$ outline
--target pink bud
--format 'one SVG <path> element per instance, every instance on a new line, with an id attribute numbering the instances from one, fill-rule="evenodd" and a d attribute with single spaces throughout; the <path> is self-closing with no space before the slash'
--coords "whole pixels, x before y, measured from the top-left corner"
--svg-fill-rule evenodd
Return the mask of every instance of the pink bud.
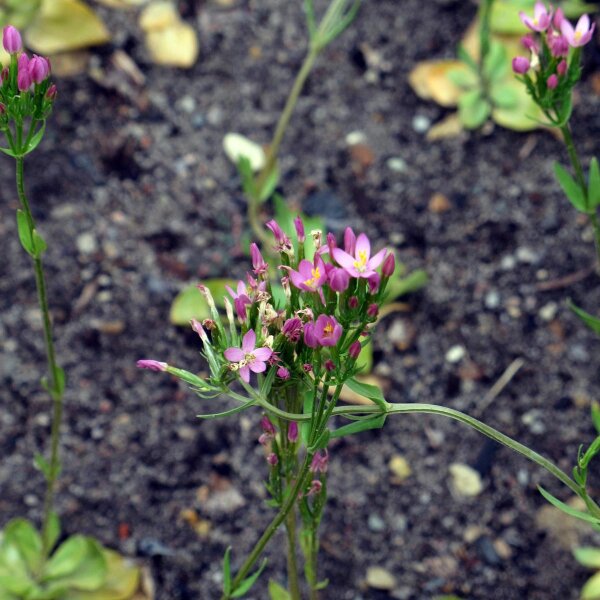
<path id="1" fill-rule="evenodd" d="M 303 369 L 305 373 L 309 373 L 313 371 L 313 367 L 312 364 L 308 363 L 304 363 L 306 364 L 303 364 Z"/>
<path id="2" fill-rule="evenodd" d="M 355 251 L 356 237 L 353 230 L 348 226 L 344 232 L 344 246 L 345 252 L 353 256 L 355 255 Z"/>
<path id="3" fill-rule="evenodd" d="M 9 77 L 10 72 L 8 67 L 4 67 L 1 72 L 0 76 L 3 83 L 7 81 Z"/>
<path id="4" fill-rule="evenodd" d="M 264 433 L 268 434 L 269 435 L 275 435 L 276 431 L 274 426 L 268 417 L 266 415 L 262 417 L 261 422 L 261 427 Z"/>
<path id="5" fill-rule="evenodd" d="M 295 421 L 290 421 L 288 427 L 288 431 L 287 436 L 290 443 L 295 443 L 298 439 L 298 423 Z"/>
<path id="6" fill-rule="evenodd" d="M 304 225 L 302 220 L 298 215 L 294 220 L 294 225 L 296 230 L 297 238 L 299 243 L 303 243 L 305 240 L 305 234 Z"/>
<path id="7" fill-rule="evenodd" d="M 250 250 L 253 268 L 256 275 L 260 275 L 266 273 L 268 268 L 256 243 L 252 243 L 250 246 Z"/>
<path id="8" fill-rule="evenodd" d="M 555 11 L 552 21 L 552 23 L 555 29 L 560 30 L 562 21 L 564 20 L 564 14 L 563 10 L 559 7 Z"/>
<path id="9" fill-rule="evenodd" d="M 557 71 L 558 75 L 562 77 L 566 74 L 568 67 L 567 61 L 563 59 L 557 66 Z"/>
<path id="10" fill-rule="evenodd" d="M 290 378 L 290 373 L 288 369 L 282 366 L 278 368 L 277 373 L 276 373 L 278 377 L 284 380 L 286 380 Z"/>
<path id="11" fill-rule="evenodd" d="M 354 359 L 355 360 L 357 359 L 360 353 L 362 348 L 361 343 L 357 340 L 350 345 L 348 352 L 350 357 Z"/>
<path id="12" fill-rule="evenodd" d="M 6 106 L 2 103 L 0 103 L 0 116 L 6 114 Z"/>
<path id="13" fill-rule="evenodd" d="M 31 87 L 32 83 L 32 78 L 29 69 L 29 59 L 25 53 L 23 53 L 19 56 L 18 63 L 18 72 L 17 79 L 18 89 L 22 92 L 27 91 Z"/>
<path id="14" fill-rule="evenodd" d="M 19 52 L 22 48 L 22 41 L 20 33 L 14 26 L 9 25 L 4 27 L 3 32 L 3 45 L 5 50 L 10 54 L 14 54 Z"/>
<path id="15" fill-rule="evenodd" d="M 392 252 L 389 252 L 384 260 L 382 267 L 382 275 L 385 277 L 391 277 L 395 270 L 395 258 Z"/>
<path id="16" fill-rule="evenodd" d="M 512 59 L 512 65 L 513 71 L 517 74 L 525 74 L 529 70 L 530 66 L 530 62 L 526 57 L 518 56 Z"/>
<path id="17" fill-rule="evenodd" d="M 538 54 L 540 49 L 538 44 L 531 34 L 529 34 L 521 38 L 521 42 L 524 47 L 534 54 Z"/>
<path id="18" fill-rule="evenodd" d="M 322 489 L 322 484 L 320 480 L 316 479 L 311 481 L 310 487 L 306 495 L 307 496 L 315 495 L 320 493 Z"/>
<path id="19" fill-rule="evenodd" d="M 311 348 L 316 348 L 319 344 L 315 331 L 315 326 L 314 322 L 309 322 L 304 325 L 304 341 L 305 345 Z"/>
<path id="20" fill-rule="evenodd" d="M 350 276 L 345 269 L 333 267 L 329 274 L 329 285 L 333 291 L 341 293 L 345 291 L 348 288 L 350 280 Z"/>
<path id="21" fill-rule="evenodd" d="M 326 370 L 329 372 L 331 372 L 335 370 L 335 365 L 331 359 L 327 359 L 329 360 L 326 360 L 324 365 Z"/>
<path id="22" fill-rule="evenodd" d="M 367 311 L 367 315 L 372 318 L 378 317 L 377 316 L 379 311 L 378 306 L 377 304 L 373 303 L 368 307 Z"/>
<path id="23" fill-rule="evenodd" d="M 373 274 L 367 278 L 368 288 L 369 286 L 369 291 L 371 294 L 375 294 L 378 290 L 380 285 L 380 277 L 378 273 Z"/>
<path id="24" fill-rule="evenodd" d="M 46 58 L 35 55 L 30 61 L 28 66 L 30 75 L 34 83 L 39 84 L 43 82 L 50 74 L 50 64 Z"/>
<path id="25" fill-rule="evenodd" d="M 55 100 L 57 96 L 57 89 L 56 85 L 52 84 L 48 89 L 46 93 L 46 98 L 51 101 L 55 101 Z"/>
<path id="26" fill-rule="evenodd" d="M 350 309 L 356 309 L 358 306 L 359 302 L 357 297 L 355 296 L 351 296 L 348 301 L 348 305 Z"/>
<path id="27" fill-rule="evenodd" d="M 279 461 L 277 455 L 273 453 L 270 453 L 267 457 L 267 461 L 271 466 L 275 466 L 277 465 Z"/>
<path id="28" fill-rule="evenodd" d="M 547 84 L 548 89 L 554 89 L 557 87 L 558 83 L 558 78 L 556 74 L 552 74 L 552 75 L 548 77 L 546 84 Z"/>
<path id="29" fill-rule="evenodd" d="M 168 364 L 166 363 L 148 359 L 142 359 L 137 361 L 136 366 L 142 369 L 146 369 L 157 372 L 163 372 L 167 370 Z"/>

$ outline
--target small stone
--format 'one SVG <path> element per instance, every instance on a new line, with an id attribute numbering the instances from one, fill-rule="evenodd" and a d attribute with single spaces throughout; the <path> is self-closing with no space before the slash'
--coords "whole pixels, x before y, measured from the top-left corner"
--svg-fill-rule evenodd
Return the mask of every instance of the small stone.
<path id="1" fill-rule="evenodd" d="M 91 254 L 97 251 L 98 245 L 97 241 L 94 235 L 90 232 L 84 232 L 77 237 L 76 241 L 76 245 L 79 252 L 86 255 Z"/>
<path id="2" fill-rule="evenodd" d="M 522 415 L 521 419 L 522 423 L 526 425 L 531 432 L 532 433 L 538 435 L 545 433 L 546 429 L 545 425 L 541 419 L 541 411 L 538 409 L 533 409 Z"/>
<path id="3" fill-rule="evenodd" d="M 569 359 L 575 362 L 580 363 L 587 363 L 590 359 L 590 355 L 587 349 L 583 345 L 579 344 L 574 344 L 569 347 L 567 352 Z"/>
<path id="4" fill-rule="evenodd" d="M 208 109 L 206 117 L 207 122 L 212 126 L 219 127 L 222 123 L 224 118 L 224 114 L 223 109 L 219 106 L 213 106 Z"/>
<path id="5" fill-rule="evenodd" d="M 493 543 L 491 539 L 487 536 L 483 536 L 476 540 L 475 545 L 478 555 L 482 558 L 484 562 L 491 566 L 496 566 L 502 562 L 496 551 Z"/>
<path id="6" fill-rule="evenodd" d="M 388 466 L 393 475 L 392 483 L 400 483 L 409 477 L 412 473 L 411 468 L 407 460 L 404 456 L 400 455 L 393 455 L 389 462 Z"/>
<path id="7" fill-rule="evenodd" d="M 547 321 L 552 321 L 555 317 L 557 313 L 558 309 L 558 305 L 554 302 L 549 302 L 542 307 L 539 311 L 539 315 L 542 320 Z"/>
<path id="8" fill-rule="evenodd" d="M 453 463 L 449 468 L 451 477 L 450 488 L 454 495 L 460 497 L 474 497 L 480 494 L 483 489 L 483 485 L 480 474 L 474 469 L 467 465 L 459 463 Z"/>
<path id="9" fill-rule="evenodd" d="M 190 114 L 194 112 L 197 106 L 196 101 L 192 96 L 188 95 L 183 95 L 185 96 L 181 97 L 177 103 L 177 108 L 183 112 Z"/>
<path id="10" fill-rule="evenodd" d="M 539 262 L 540 258 L 539 254 L 538 254 L 530 248 L 526 247 L 519 247 L 516 252 L 516 257 L 519 262 L 526 264 L 534 264 Z"/>
<path id="11" fill-rule="evenodd" d="M 367 141 L 367 137 L 363 132 L 359 131 L 353 131 L 348 134 L 345 139 L 347 145 L 352 146 L 360 144 L 365 144 Z"/>
<path id="12" fill-rule="evenodd" d="M 384 521 L 381 517 L 373 513 L 368 516 L 368 528 L 373 532 L 380 532 L 386 530 L 386 525 Z"/>
<path id="13" fill-rule="evenodd" d="M 405 161 L 400 157 L 391 157 L 386 160 L 386 165 L 391 171 L 399 173 L 404 173 L 407 169 L 407 165 Z"/>
<path id="14" fill-rule="evenodd" d="M 516 265 L 516 261 L 515 257 L 511 255 L 507 255 L 502 258 L 500 265 L 503 270 L 509 271 L 514 269 Z"/>
<path id="15" fill-rule="evenodd" d="M 24 498 L 24 502 L 26 506 L 33 507 L 39 505 L 39 498 L 36 496 L 32 494 L 26 494 Z"/>
<path id="16" fill-rule="evenodd" d="M 396 578 L 387 570 L 381 567 L 374 566 L 367 569 L 366 582 L 368 586 L 374 589 L 385 590 L 392 590 L 396 585 Z"/>
<path id="17" fill-rule="evenodd" d="M 445 359 L 448 363 L 455 364 L 461 361 L 466 355 L 466 351 L 464 347 L 460 345 L 455 345 L 450 348 L 445 355 Z"/>
<path id="18" fill-rule="evenodd" d="M 247 158 L 250 163 L 251 168 L 254 172 L 258 172 L 264 167 L 266 159 L 264 151 L 261 146 L 241 134 L 235 133 L 227 133 L 223 140 L 223 148 L 230 161 L 236 166 L 239 160 L 242 156 Z"/>
<path id="19" fill-rule="evenodd" d="M 494 548 L 496 552 L 501 559 L 506 560 L 511 558 L 513 553 L 510 547 L 507 542 L 502 539 L 496 539 L 493 543 Z"/>
<path id="20" fill-rule="evenodd" d="M 443 194 L 438 192 L 434 194 L 430 199 L 428 205 L 428 209 L 430 213 L 436 214 L 440 214 L 449 211 L 452 207 L 450 200 Z"/>
<path id="21" fill-rule="evenodd" d="M 416 336 L 416 330 L 408 320 L 404 319 L 397 319 L 392 324 L 388 332 L 388 338 L 399 351 L 404 351 L 411 347 Z"/>
<path id="22" fill-rule="evenodd" d="M 423 115 L 416 115 L 412 121 L 412 126 L 415 132 L 419 133 L 423 133 L 427 132 L 431 125 L 431 120 L 427 117 Z"/>
<path id="23" fill-rule="evenodd" d="M 486 295 L 484 299 L 484 303 L 487 309 L 493 310 L 497 309 L 500 305 L 501 300 L 499 292 L 495 290 L 490 290 Z"/>
<path id="24" fill-rule="evenodd" d="M 375 155 L 371 147 L 364 143 L 351 145 L 349 150 L 351 161 L 352 170 L 357 176 L 362 176 L 375 161 Z"/>

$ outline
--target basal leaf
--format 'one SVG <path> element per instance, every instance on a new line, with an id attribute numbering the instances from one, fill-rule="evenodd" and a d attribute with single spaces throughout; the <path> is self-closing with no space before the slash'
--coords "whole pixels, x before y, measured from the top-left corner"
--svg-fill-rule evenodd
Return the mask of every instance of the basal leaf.
<path id="1" fill-rule="evenodd" d="M 519 103 L 518 93 L 514 87 L 504 84 L 504 82 L 497 82 L 491 86 L 490 95 L 492 101 L 495 106 L 506 109 L 515 108 Z"/>
<path id="2" fill-rule="evenodd" d="M 600 597 L 600 572 L 594 575 L 586 582 L 581 591 L 581 600 L 598 600 Z"/>
<path id="3" fill-rule="evenodd" d="M 586 567 L 591 568 L 600 569 L 600 548 L 590 547 L 578 547 L 580 548 L 575 548 L 573 552 L 576 560 L 581 564 Z"/>
<path id="4" fill-rule="evenodd" d="M 15 546 L 23 558 L 30 572 L 35 572 L 38 568 L 41 560 L 42 544 L 41 536 L 37 530 L 27 519 L 18 518 L 9 522 L 4 529 L 4 542 Z"/>
<path id="5" fill-rule="evenodd" d="M 565 194 L 571 203 L 578 211 L 586 213 L 585 197 L 583 191 L 566 169 L 556 162 L 554 166 L 555 175 L 559 183 Z"/>
<path id="6" fill-rule="evenodd" d="M 483 125 L 490 114 L 491 108 L 489 104 L 483 97 L 479 89 L 466 92 L 461 96 L 458 102 L 459 116 L 461 121 L 466 128 L 475 129 Z"/>
<path id="7" fill-rule="evenodd" d="M 291 600 L 291 596 L 289 592 L 283 587 L 279 584 L 273 580 L 270 580 L 268 588 L 269 592 L 270 600 Z"/>

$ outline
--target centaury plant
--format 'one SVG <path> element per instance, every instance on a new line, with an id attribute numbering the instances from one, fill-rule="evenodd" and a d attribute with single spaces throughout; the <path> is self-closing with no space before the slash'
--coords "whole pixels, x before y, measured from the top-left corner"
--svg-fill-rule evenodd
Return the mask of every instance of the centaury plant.
<path id="1" fill-rule="evenodd" d="M 36 148 L 43 138 L 46 120 L 52 111 L 58 90 L 50 79 L 50 64 L 47 58 L 35 55 L 30 58 L 22 49 L 21 35 L 14 26 L 6 26 L 3 32 L 3 46 L 11 60 L 1 71 L 0 102 L 0 128 L 8 145 L 0 150 L 15 159 L 16 184 L 20 207 L 17 211 L 17 229 L 20 243 L 32 260 L 43 327 L 49 376 L 42 378 L 42 385 L 51 397 L 53 405 L 49 460 L 40 455 L 34 459 L 46 481 L 41 533 L 27 520 L 18 518 L 8 522 L 0 532 L 0 600 L 126 600 L 134 594 L 138 584 L 138 569 L 113 552 L 104 548 L 93 538 L 77 535 L 61 540 L 59 520 L 54 510 L 55 489 L 60 470 L 59 444 L 65 382 L 65 375 L 56 358 L 42 257 L 48 246 L 38 231 L 24 185 L 24 159 Z"/>
<path id="2" fill-rule="evenodd" d="M 358 382 L 357 360 L 370 338 L 395 267 L 395 255 L 383 248 L 374 253 L 368 237 L 346 228 L 341 248 L 332 233 L 311 232 L 313 251 L 309 251 L 303 222 L 299 217 L 295 221 L 295 243 L 273 219 L 266 224 L 273 235 L 278 262 L 269 265 L 256 243 L 251 245 L 252 271 L 229 292 L 234 302 L 225 297 L 226 320 L 222 319 L 208 287 L 198 286 L 211 308 L 211 318 L 190 323 L 201 339 L 210 374 L 207 378 L 154 359 L 139 360 L 138 367 L 167 373 L 184 381 L 203 399 L 228 396 L 235 404 L 215 413 L 198 415 L 206 419 L 225 417 L 255 407 L 262 411 L 260 442 L 265 448 L 269 504 L 278 511 L 234 577 L 231 572 L 230 548 L 225 555 L 222 600 L 241 597 L 250 589 L 265 565 L 250 573 L 279 526 L 285 527 L 288 543 L 288 590 L 272 581 L 273 598 L 301 599 L 303 587 L 299 574 L 297 546 L 303 554 L 305 586 L 312 600 L 326 584 L 318 578 L 319 528 L 327 501 L 328 446 L 331 439 L 382 427 L 388 415 L 408 413 L 427 413 L 445 416 L 462 422 L 542 466 L 584 500 L 588 512 L 568 508 L 570 512 L 600 528 L 600 508 L 587 492 L 585 474 L 577 473 L 573 479 L 544 457 L 470 416 L 443 406 L 416 403 L 404 404 L 387 403 L 378 387 Z M 354 406 L 338 405 L 344 385 L 372 402 L 368 405 Z M 276 265 L 284 295 L 276 299 L 273 294 L 275 282 L 269 278 Z M 340 417 L 351 422 L 340 425 Z"/>

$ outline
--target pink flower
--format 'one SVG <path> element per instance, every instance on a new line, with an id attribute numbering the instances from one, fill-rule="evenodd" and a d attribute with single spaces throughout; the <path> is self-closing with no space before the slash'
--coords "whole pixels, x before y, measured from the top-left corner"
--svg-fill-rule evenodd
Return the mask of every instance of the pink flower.
<path id="1" fill-rule="evenodd" d="M 534 54 L 538 54 L 540 50 L 539 44 L 533 37 L 530 33 L 521 38 L 521 42 L 524 47 Z"/>
<path id="2" fill-rule="evenodd" d="M 246 305 L 251 305 L 252 301 L 249 297 L 247 288 L 245 283 L 240 280 L 237 286 L 237 293 L 233 291 L 231 287 L 227 285 L 225 286 L 227 290 L 233 298 L 238 318 L 242 321 L 245 321 L 247 317 Z"/>
<path id="3" fill-rule="evenodd" d="M 255 242 L 250 245 L 250 250 L 254 273 L 258 276 L 266 273 L 268 269 L 268 265 L 266 264 L 258 247 Z"/>
<path id="4" fill-rule="evenodd" d="M 327 274 L 325 265 L 320 255 L 315 255 L 314 264 L 305 258 L 298 264 L 298 271 L 289 268 L 289 277 L 294 286 L 305 291 L 314 292 L 320 289 L 327 279 Z"/>
<path id="5" fill-rule="evenodd" d="M 547 37 L 547 42 L 552 54 L 554 57 L 567 56 L 569 51 L 569 44 L 565 36 L 561 35 L 557 33 L 549 33 Z"/>
<path id="6" fill-rule="evenodd" d="M 354 254 L 355 251 L 356 237 L 353 231 L 350 227 L 347 227 L 344 232 L 344 250 L 349 254 Z"/>
<path id="7" fill-rule="evenodd" d="M 29 72 L 32 79 L 35 84 L 40 84 L 49 76 L 50 72 L 50 64 L 47 58 L 34 55 L 29 64 Z"/>
<path id="8" fill-rule="evenodd" d="M 266 227 L 271 230 L 275 238 L 276 244 L 275 248 L 278 252 L 287 251 L 291 249 L 291 242 L 287 235 L 283 231 L 279 225 L 274 219 L 266 223 Z"/>
<path id="9" fill-rule="evenodd" d="M 313 322 L 309 322 L 304 325 L 304 344 L 308 347 L 312 348 L 316 348 L 319 344 L 317 338 L 315 334 L 315 325 Z"/>
<path id="10" fill-rule="evenodd" d="M 273 353 L 271 349 L 266 347 L 255 348 L 256 340 L 256 335 L 254 330 L 250 330 L 243 336 L 241 348 L 231 347 L 224 351 L 225 358 L 231 362 L 236 364 L 236 369 L 238 370 L 243 381 L 249 384 L 250 376 L 250 372 L 259 373 L 266 371 L 266 363 Z"/>
<path id="11" fill-rule="evenodd" d="M 585 45 L 591 40 L 595 27 L 595 22 L 590 28 L 590 20 L 588 15 L 584 14 L 579 19 L 574 30 L 568 19 L 563 19 L 560 26 L 561 32 L 571 47 L 579 47 Z"/>
<path id="12" fill-rule="evenodd" d="M 29 60 L 28 56 L 24 52 L 19 56 L 18 63 L 18 70 L 17 81 L 18 89 L 22 92 L 27 91 L 31 86 L 33 81 L 29 69 Z"/>
<path id="13" fill-rule="evenodd" d="M 526 58 L 521 56 L 513 57 L 512 64 L 512 68 L 515 73 L 520 75 L 525 74 L 529 70 L 530 66 L 530 61 Z"/>
<path id="14" fill-rule="evenodd" d="M 555 74 L 551 74 L 548 78 L 546 83 L 548 88 L 551 89 L 555 89 L 558 85 L 558 76 Z"/>
<path id="15" fill-rule="evenodd" d="M 167 363 L 149 359 L 142 359 L 137 361 L 136 366 L 142 369 L 146 369 L 157 372 L 162 372 L 166 371 L 168 365 Z"/>
<path id="16" fill-rule="evenodd" d="M 335 317 L 321 314 L 314 323 L 314 327 L 313 332 L 318 344 L 321 346 L 335 346 L 339 340 L 342 333 L 342 326 L 336 321 Z M 308 323 L 305 327 L 305 332 L 308 325 Z M 305 334 L 305 341 L 306 339 L 306 332 Z"/>
<path id="17" fill-rule="evenodd" d="M 359 278 L 368 278 L 375 274 L 375 270 L 383 261 L 387 250 L 383 249 L 374 256 L 370 257 L 371 249 L 370 242 L 365 234 L 361 233 L 356 240 L 354 256 L 338 248 L 334 249 L 333 253 L 333 257 L 351 276 Z"/>
<path id="18" fill-rule="evenodd" d="M 285 337 L 292 342 L 296 342 L 299 341 L 302 331 L 302 322 L 300 318 L 296 317 L 291 318 L 286 320 L 283 325 L 282 332 Z"/>
<path id="19" fill-rule="evenodd" d="M 345 269 L 333 267 L 329 272 L 328 277 L 329 281 L 329 285 L 333 291 L 338 292 L 343 292 L 347 289 L 349 285 L 350 277 L 348 273 Z"/>
<path id="20" fill-rule="evenodd" d="M 552 17 L 552 11 L 548 11 L 542 2 L 539 1 L 535 3 L 534 10 L 534 16 L 531 18 L 521 11 L 519 14 L 521 20 L 525 26 L 534 31 L 538 32 L 542 32 L 547 30 L 551 23 Z"/>
<path id="21" fill-rule="evenodd" d="M 22 48 L 22 41 L 20 33 L 14 26 L 9 25 L 4 27 L 3 32 L 3 46 L 6 51 L 10 54 L 14 54 L 19 52 Z"/>
<path id="22" fill-rule="evenodd" d="M 286 367 L 280 366 L 277 371 L 276 373 L 278 377 L 284 380 L 286 380 L 290 378 L 290 373 L 288 369 Z"/>
<path id="23" fill-rule="evenodd" d="M 313 456 L 309 470 L 313 473 L 319 473 L 317 472 L 325 473 L 327 472 L 328 462 L 329 458 L 327 450 L 318 450 Z"/>

